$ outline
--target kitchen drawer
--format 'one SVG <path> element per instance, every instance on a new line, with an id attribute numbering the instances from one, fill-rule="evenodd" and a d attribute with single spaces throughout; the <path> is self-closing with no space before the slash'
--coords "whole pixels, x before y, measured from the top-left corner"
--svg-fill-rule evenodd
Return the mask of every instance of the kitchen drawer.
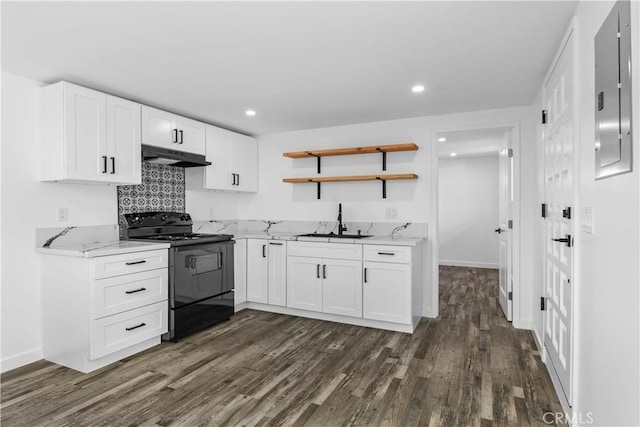
<path id="1" fill-rule="evenodd" d="M 375 245 L 363 245 L 363 260 L 368 261 L 411 264 L 411 247 L 403 246 Z"/>
<path id="2" fill-rule="evenodd" d="M 93 284 L 93 318 L 96 319 L 166 300 L 168 293 L 168 272 L 166 268 L 153 270 L 96 280 Z"/>
<path id="3" fill-rule="evenodd" d="M 168 303 L 164 301 L 92 321 L 91 349 L 90 359 L 93 360 L 161 335 L 167 332 L 168 318 Z"/>
<path id="4" fill-rule="evenodd" d="M 287 248 L 287 255 L 292 256 L 314 257 L 340 259 L 347 260 L 362 260 L 362 245 L 349 243 L 348 244 L 334 243 L 307 242 L 295 241 L 289 241 Z"/>
<path id="5" fill-rule="evenodd" d="M 137 252 L 118 255 L 99 257 L 95 258 L 94 263 L 94 279 L 99 279 L 161 268 L 166 268 L 168 265 L 168 249 L 160 249 L 158 250 Z"/>

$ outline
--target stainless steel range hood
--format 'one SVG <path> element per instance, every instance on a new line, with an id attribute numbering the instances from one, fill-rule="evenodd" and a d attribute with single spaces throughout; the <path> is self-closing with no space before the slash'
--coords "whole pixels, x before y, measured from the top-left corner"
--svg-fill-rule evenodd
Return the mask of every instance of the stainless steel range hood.
<path id="1" fill-rule="evenodd" d="M 184 152 L 176 150 L 146 145 L 142 145 L 142 155 L 143 161 L 151 163 L 187 168 L 188 167 L 198 167 L 211 165 L 211 162 L 206 161 L 205 156 L 197 154 Z"/>

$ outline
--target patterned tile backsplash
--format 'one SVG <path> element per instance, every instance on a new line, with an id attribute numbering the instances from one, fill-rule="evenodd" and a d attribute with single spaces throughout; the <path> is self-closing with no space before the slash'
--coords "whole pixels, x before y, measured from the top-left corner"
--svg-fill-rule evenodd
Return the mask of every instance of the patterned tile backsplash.
<path id="1" fill-rule="evenodd" d="M 138 185 L 130 185 L 118 186 L 118 214 L 137 212 L 162 211 L 185 212 L 185 175 L 184 168 L 142 162 L 142 183 Z M 122 229 L 122 225 L 119 217 L 119 223 Z"/>

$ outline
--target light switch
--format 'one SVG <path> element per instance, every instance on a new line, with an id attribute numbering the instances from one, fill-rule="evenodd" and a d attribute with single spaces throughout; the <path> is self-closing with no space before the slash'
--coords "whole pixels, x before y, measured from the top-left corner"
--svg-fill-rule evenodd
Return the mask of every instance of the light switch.
<path id="1" fill-rule="evenodd" d="M 387 207 L 385 211 L 385 218 L 388 219 L 393 219 L 397 218 L 397 209 L 393 207 Z"/>
<path id="2" fill-rule="evenodd" d="M 583 232 L 591 234 L 594 234 L 594 207 L 584 207 L 582 211 L 581 227 Z"/>
<path id="3" fill-rule="evenodd" d="M 61 207 L 57 209 L 57 218 L 58 222 L 67 222 L 68 220 L 68 209 L 63 207 Z"/>

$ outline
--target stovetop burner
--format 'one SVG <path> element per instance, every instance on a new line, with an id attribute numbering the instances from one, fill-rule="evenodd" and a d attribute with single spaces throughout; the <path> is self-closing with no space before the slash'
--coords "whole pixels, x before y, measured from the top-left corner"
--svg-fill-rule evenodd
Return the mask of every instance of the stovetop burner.
<path id="1" fill-rule="evenodd" d="M 232 240 L 234 236 L 226 234 L 216 234 L 194 233 L 192 229 L 192 220 L 189 214 L 176 212 L 141 212 L 137 213 L 131 213 L 122 215 L 125 232 L 125 238 L 129 240 L 136 240 L 164 242 L 168 242 L 174 245 L 180 245 L 202 243 L 211 243 Z"/>
<path id="2" fill-rule="evenodd" d="M 164 234 L 144 236 L 139 236 L 135 239 L 153 240 L 158 241 L 175 241 L 196 240 L 217 241 L 230 240 L 234 237 L 232 235 L 220 234 L 187 233 L 182 234 Z"/>

